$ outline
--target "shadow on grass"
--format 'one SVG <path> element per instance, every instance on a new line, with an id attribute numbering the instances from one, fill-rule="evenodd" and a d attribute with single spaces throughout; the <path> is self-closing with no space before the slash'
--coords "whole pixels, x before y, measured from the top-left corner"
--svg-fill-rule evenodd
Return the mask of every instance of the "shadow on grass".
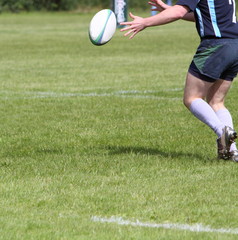
<path id="1" fill-rule="evenodd" d="M 205 156 L 204 158 L 204 155 L 202 155 L 195 153 L 178 152 L 172 151 L 166 152 L 162 151 L 157 148 L 136 147 L 133 146 L 107 146 L 106 149 L 109 150 L 109 154 L 114 155 L 127 154 L 131 153 L 139 155 L 155 155 L 160 156 L 166 158 L 178 158 L 182 157 L 191 158 L 196 158 L 202 160 L 207 160 Z"/>

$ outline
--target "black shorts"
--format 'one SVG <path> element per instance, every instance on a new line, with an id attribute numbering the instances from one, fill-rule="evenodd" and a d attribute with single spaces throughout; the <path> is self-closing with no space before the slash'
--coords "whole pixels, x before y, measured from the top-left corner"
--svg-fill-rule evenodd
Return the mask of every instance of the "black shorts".
<path id="1" fill-rule="evenodd" d="M 191 64 L 188 71 L 196 77 L 205 81 L 212 82 L 216 81 L 218 79 L 222 79 L 226 80 L 231 81 L 237 76 L 238 70 L 238 39 L 206 39 L 202 40 L 199 46 Z"/>

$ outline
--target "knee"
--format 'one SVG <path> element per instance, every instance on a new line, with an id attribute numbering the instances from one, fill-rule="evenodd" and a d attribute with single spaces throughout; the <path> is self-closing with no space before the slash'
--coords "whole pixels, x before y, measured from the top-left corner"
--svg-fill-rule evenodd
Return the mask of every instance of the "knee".
<path id="1" fill-rule="evenodd" d="M 190 105 L 188 101 L 186 100 L 188 99 L 183 98 L 183 103 L 185 106 L 185 107 L 189 108 Z"/>
<path id="2" fill-rule="evenodd" d="M 195 99 L 191 97 L 185 96 L 183 98 L 183 103 L 189 110 L 191 105 L 191 104 Z"/>

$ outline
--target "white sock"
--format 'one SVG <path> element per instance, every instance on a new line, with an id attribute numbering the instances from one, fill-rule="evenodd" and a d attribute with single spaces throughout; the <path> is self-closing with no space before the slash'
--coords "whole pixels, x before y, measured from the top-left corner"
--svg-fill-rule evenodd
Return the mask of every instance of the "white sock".
<path id="1" fill-rule="evenodd" d="M 208 103 L 202 99 L 195 99 L 191 104 L 190 106 L 190 110 L 194 116 L 207 125 L 215 132 L 218 137 L 219 138 L 220 138 L 222 134 L 222 130 L 225 126 L 226 125 L 222 122 L 221 122 L 214 111 Z"/>

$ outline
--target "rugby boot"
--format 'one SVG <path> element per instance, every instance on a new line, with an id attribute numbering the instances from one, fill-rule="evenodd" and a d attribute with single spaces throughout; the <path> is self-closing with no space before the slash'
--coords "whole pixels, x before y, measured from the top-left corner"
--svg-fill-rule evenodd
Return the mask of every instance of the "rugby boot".
<path id="1" fill-rule="evenodd" d="M 227 155 L 226 152 L 225 152 L 222 144 L 221 143 L 221 138 L 217 139 L 217 149 L 218 159 L 221 159 L 228 160 L 229 156 L 227 152 Z"/>
<path id="2" fill-rule="evenodd" d="M 224 127 L 222 135 L 218 140 L 217 138 L 218 154 L 218 158 L 228 160 L 232 159 L 231 158 L 230 147 L 233 142 L 234 142 L 237 137 L 237 135 L 236 131 L 231 128 L 227 126 Z M 237 153 L 232 154 L 235 156 L 236 154 Z"/>
<path id="3" fill-rule="evenodd" d="M 235 162 L 238 162 L 238 150 L 232 150 L 234 151 L 230 151 L 229 156 L 229 160 L 231 160 Z"/>

